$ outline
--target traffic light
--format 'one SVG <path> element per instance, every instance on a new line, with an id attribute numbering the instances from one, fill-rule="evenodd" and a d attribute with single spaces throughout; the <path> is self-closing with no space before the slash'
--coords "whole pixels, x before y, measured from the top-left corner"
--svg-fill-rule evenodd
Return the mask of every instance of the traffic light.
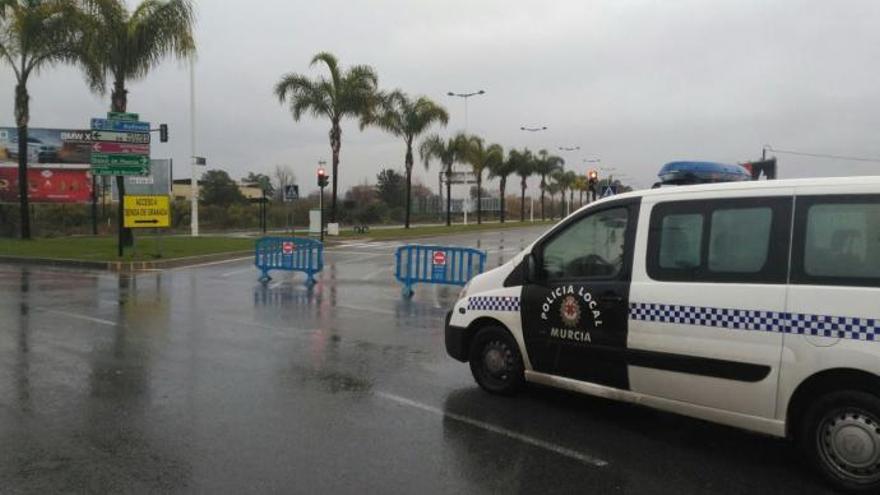
<path id="1" fill-rule="evenodd" d="M 160 124 L 159 128 L 160 138 L 160 142 L 164 143 L 168 142 L 168 125 L 166 124 Z"/>
<path id="2" fill-rule="evenodd" d="M 318 168 L 317 173 L 317 183 L 320 188 L 326 187 L 328 184 L 328 177 L 325 168 Z"/>
<path id="3" fill-rule="evenodd" d="M 590 170 L 588 173 L 588 180 L 590 185 L 595 185 L 598 181 L 598 172 L 595 170 Z"/>

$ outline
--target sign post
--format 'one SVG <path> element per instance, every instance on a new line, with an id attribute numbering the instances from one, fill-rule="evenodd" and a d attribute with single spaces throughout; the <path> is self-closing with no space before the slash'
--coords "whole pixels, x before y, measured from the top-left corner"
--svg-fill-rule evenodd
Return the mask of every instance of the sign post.
<path id="1" fill-rule="evenodd" d="M 127 225 L 125 212 L 128 204 L 124 191 L 123 176 L 134 175 L 148 175 L 150 170 L 150 123 L 139 121 L 139 115 L 121 112 L 109 112 L 106 118 L 91 118 L 91 133 L 82 133 L 81 139 L 92 144 L 91 164 L 92 174 L 104 176 L 109 175 L 116 176 L 119 188 L 118 231 L 118 256 L 122 258 L 126 235 L 126 229 L 141 227 Z"/>

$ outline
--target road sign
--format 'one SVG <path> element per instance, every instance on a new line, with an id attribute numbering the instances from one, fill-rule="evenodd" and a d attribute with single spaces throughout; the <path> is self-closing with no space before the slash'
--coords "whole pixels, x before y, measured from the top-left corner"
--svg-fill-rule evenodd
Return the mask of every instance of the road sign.
<path id="1" fill-rule="evenodd" d="M 616 194 L 614 188 L 611 186 L 606 186 L 603 190 L 603 191 L 600 197 L 603 198 L 610 197 Z"/>
<path id="2" fill-rule="evenodd" d="M 134 167 L 128 166 L 92 166 L 91 171 L 93 175 L 100 176 L 142 176 L 149 175 L 150 171 L 149 166 L 138 166 Z"/>
<path id="3" fill-rule="evenodd" d="M 139 114 L 134 113 L 118 112 L 107 112 L 107 118 L 114 120 L 135 121 L 139 121 Z"/>
<path id="4" fill-rule="evenodd" d="M 433 253 L 433 264 L 436 266 L 445 266 L 447 263 L 447 257 L 445 252 L 441 251 L 437 251 Z"/>
<path id="5" fill-rule="evenodd" d="M 105 131 L 93 131 L 91 134 L 91 140 L 95 142 L 110 142 L 136 144 L 150 144 L 150 133 L 134 133 Z"/>
<path id="6" fill-rule="evenodd" d="M 100 118 L 93 118 L 91 121 L 91 129 L 101 131 L 133 132 L 134 133 L 150 133 L 150 124 L 146 122 L 123 120 L 104 119 Z"/>
<path id="7" fill-rule="evenodd" d="M 170 227 L 170 206 L 169 196 L 144 196 L 126 195 L 124 198 L 124 227 L 129 228 L 165 228 Z"/>
<path id="8" fill-rule="evenodd" d="M 286 241 L 282 243 L 282 253 L 285 255 L 292 255 L 295 249 L 295 242 Z"/>
<path id="9" fill-rule="evenodd" d="M 284 196 L 283 198 L 285 202 L 291 202 L 299 199 L 299 189 L 298 185 L 286 185 L 283 192 Z"/>
<path id="10" fill-rule="evenodd" d="M 150 145 L 107 142 L 97 142 L 92 144 L 92 153 L 119 154 L 127 154 L 144 155 L 148 156 L 150 153 Z"/>
<path id="11" fill-rule="evenodd" d="M 119 166 L 142 167 L 150 165 L 150 161 L 149 156 L 142 155 L 124 154 L 93 153 L 92 155 L 91 162 L 92 166 Z"/>

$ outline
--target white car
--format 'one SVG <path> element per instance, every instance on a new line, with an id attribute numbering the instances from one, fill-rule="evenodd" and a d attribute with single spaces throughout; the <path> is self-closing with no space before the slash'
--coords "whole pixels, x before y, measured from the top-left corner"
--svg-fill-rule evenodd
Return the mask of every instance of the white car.
<path id="1" fill-rule="evenodd" d="M 474 377 L 482 389 L 501 394 L 514 393 L 525 381 L 648 406 L 797 441 L 819 471 L 839 488 L 866 493 L 880 493 L 880 177 L 744 182 L 664 188 L 625 194 L 593 203 L 565 219 L 505 265 L 473 278 L 446 319 L 446 348 L 452 357 L 469 363 Z"/>

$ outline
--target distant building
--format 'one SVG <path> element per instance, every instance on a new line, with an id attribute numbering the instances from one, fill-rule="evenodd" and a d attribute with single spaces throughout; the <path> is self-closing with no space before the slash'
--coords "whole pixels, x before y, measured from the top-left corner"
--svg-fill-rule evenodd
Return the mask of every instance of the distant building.
<path id="1" fill-rule="evenodd" d="M 172 188 L 172 195 L 174 200 L 183 200 L 190 201 L 192 194 L 191 179 L 178 179 L 173 181 Z M 263 197 L 262 191 L 258 186 L 249 184 L 244 184 L 237 182 L 240 191 L 245 198 L 251 201 L 256 201 Z M 199 183 L 200 187 L 204 183 L 200 181 Z"/>

